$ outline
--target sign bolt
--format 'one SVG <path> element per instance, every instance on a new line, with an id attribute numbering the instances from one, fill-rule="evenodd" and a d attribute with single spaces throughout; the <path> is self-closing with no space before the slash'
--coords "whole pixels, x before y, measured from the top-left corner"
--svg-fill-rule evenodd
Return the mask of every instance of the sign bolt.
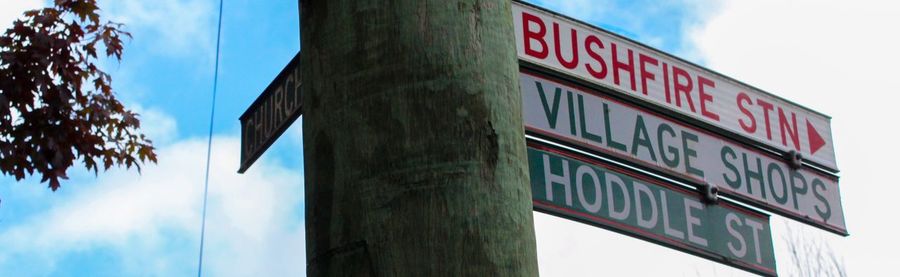
<path id="1" fill-rule="evenodd" d="M 700 188 L 701 194 L 704 202 L 708 204 L 717 204 L 719 200 L 718 195 L 719 189 L 715 184 L 705 183 Z"/>
<path id="2" fill-rule="evenodd" d="M 787 159 L 787 162 L 791 168 L 792 169 L 796 170 L 801 168 L 803 162 L 803 158 L 802 154 L 796 151 L 792 150 L 785 155 Z"/>

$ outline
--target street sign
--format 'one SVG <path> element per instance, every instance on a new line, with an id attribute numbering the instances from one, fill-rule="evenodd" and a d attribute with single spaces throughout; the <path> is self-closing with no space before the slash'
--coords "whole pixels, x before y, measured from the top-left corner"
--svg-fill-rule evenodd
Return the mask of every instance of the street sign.
<path id="1" fill-rule="evenodd" d="M 704 204 L 697 193 L 579 155 L 562 152 L 536 144 L 529 144 L 528 158 L 534 209 L 546 213 L 583 222 L 689 253 L 728 265 L 768 276 L 776 276 L 776 267 L 768 216 L 723 202 L 716 205 Z"/>
<path id="2" fill-rule="evenodd" d="M 520 87 L 522 92 L 524 121 L 527 132 L 587 149 L 617 160 L 624 161 L 650 171 L 657 172 L 700 186 L 709 184 L 716 185 L 722 193 L 756 206 L 841 235 L 847 235 L 837 177 L 804 167 L 792 168 L 785 160 L 770 153 L 756 150 L 722 136 L 687 125 L 662 114 L 621 101 L 597 91 L 545 77 L 524 70 L 520 75 Z"/>
<path id="3" fill-rule="evenodd" d="M 777 150 L 785 154 L 799 153 L 807 163 L 837 172 L 829 117 L 707 69 L 601 29 L 524 3 L 514 2 L 513 11 L 518 56 L 520 60 L 605 88 L 611 89 L 623 96 L 679 113 L 685 118 L 711 126 L 730 135 L 739 135 L 756 144 Z"/>
<path id="4" fill-rule="evenodd" d="M 302 113 L 302 105 L 299 52 L 294 57 L 240 118 L 241 124 L 241 163 L 238 173 L 244 173 L 262 154 Z"/>

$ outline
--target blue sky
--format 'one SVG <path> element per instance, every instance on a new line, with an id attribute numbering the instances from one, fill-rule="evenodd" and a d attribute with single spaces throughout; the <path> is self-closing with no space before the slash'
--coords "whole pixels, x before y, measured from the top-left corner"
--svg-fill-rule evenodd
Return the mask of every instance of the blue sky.
<path id="1" fill-rule="evenodd" d="M 101 0 L 105 15 L 124 23 L 133 34 L 122 63 L 108 62 L 105 69 L 114 76 L 113 85 L 126 105 L 141 112 L 145 130 L 159 147 L 160 164 L 147 167 L 142 175 L 117 169 L 98 176 L 74 169 L 73 178 L 54 194 L 33 178 L 20 182 L 0 176 L 0 276 L 175 276 L 196 274 L 202 188 L 214 58 L 217 0 Z M 851 237 L 840 238 L 776 218 L 776 249 L 787 225 L 821 238 L 845 255 L 850 273 L 876 273 L 879 262 L 900 259 L 888 251 L 872 252 L 867 248 L 884 248 L 885 241 L 900 245 L 888 231 L 899 226 L 879 216 L 893 208 L 865 198 L 872 185 L 896 195 L 899 191 L 886 185 L 884 175 L 897 148 L 882 149 L 885 167 L 871 166 L 864 145 L 884 141 L 898 132 L 878 129 L 877 121 L 863 117 L 889 118 L 887 101 L 872 104 L 865 97 L 843 98 L 846 91 L 870 92 L 900 87 L 884 64 L 900 63 L 896 50 L 900 45 L 885 26 L 899 26 L 900 9 L 877 2 L 849 7 L 838 2 L 816 2 L 667 0 L 663 1 L 574 0 L 533 2 L 691 60 L 834 116 L 835 135 L 842 172 L 843 194 Z M 297 0 L 225 0 L 219 90 L 214 129 L 205 268 L 207 276 L 303 276 L 305 269 L 301 124 L 294 124 L 246 175 L 238 175 L 239 116 L 300 48 Z M 543 276 L 594 275 L 596 260 L 606 261 L 605 271 L 630 275 L 741 276 L 745 273 L 668 249 L 592 227 L 536 214 L 540 265 Z M 5 28 L 18 11 L 41 5 L 40 0 L 0 0 L 0 25 Z M 846 56 L 832 56 L 837 50 L 854 45 L 853 41 L 872 41 L 869 51 L 859 49 Z M 786 253 L 777 252 L 780 270 L 789 267 Z M 831 22 L 836 14 L 848 19 L 842 25 Z M 880 132 L 876 139 L 859 135 L 867 131 Z M 897 100 L 896 93 L 875 96 Z M 775 73 L 768 65 L 774 62 L 781 62 Z M 862 75 L 857 68 L 874 68 Z M 651 258 L 655 266 L 643 266 Z"/>

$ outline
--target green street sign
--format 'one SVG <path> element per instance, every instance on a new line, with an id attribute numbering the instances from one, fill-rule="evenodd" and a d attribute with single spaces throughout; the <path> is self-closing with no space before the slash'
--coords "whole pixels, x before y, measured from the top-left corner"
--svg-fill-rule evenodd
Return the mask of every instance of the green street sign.
<path id="1" fill-rule="evenodd" d="M 769 276 L 777 276 L 771 231 L 768 216 L 721 201 L 715 205 L 707 205 L 700 199 L 700 194 L 629 170 L 606 164 L 588 157 L 561 151 L 534 143 L 529 143 L 528 156 L 534 210 L 582 222 L 624 234 L 759 274 Z"/>

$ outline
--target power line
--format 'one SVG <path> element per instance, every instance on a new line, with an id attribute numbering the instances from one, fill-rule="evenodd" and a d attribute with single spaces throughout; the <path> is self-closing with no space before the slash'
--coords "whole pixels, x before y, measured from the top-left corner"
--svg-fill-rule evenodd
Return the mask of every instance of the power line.
<path id="1" fill-rule="evenodd" d="M 200 245 L 198 263 L 197 276 L 201 277 L 202 273 L 203 255 L 205 235 L 205 228 L 207 204 L 209 181 L 209 176 L 211 156 L 211 148 L 216 101 L 219 67 L 220 51 L 220 47 L 222 27 L 222 19 L 224 0 L 220 0 L 217 31 L 215 64 L 214 73 L 214 77 L 211 110 L 209 124 L 208 142 L 205 174 L 202 215 L 201 220 Z"/>

